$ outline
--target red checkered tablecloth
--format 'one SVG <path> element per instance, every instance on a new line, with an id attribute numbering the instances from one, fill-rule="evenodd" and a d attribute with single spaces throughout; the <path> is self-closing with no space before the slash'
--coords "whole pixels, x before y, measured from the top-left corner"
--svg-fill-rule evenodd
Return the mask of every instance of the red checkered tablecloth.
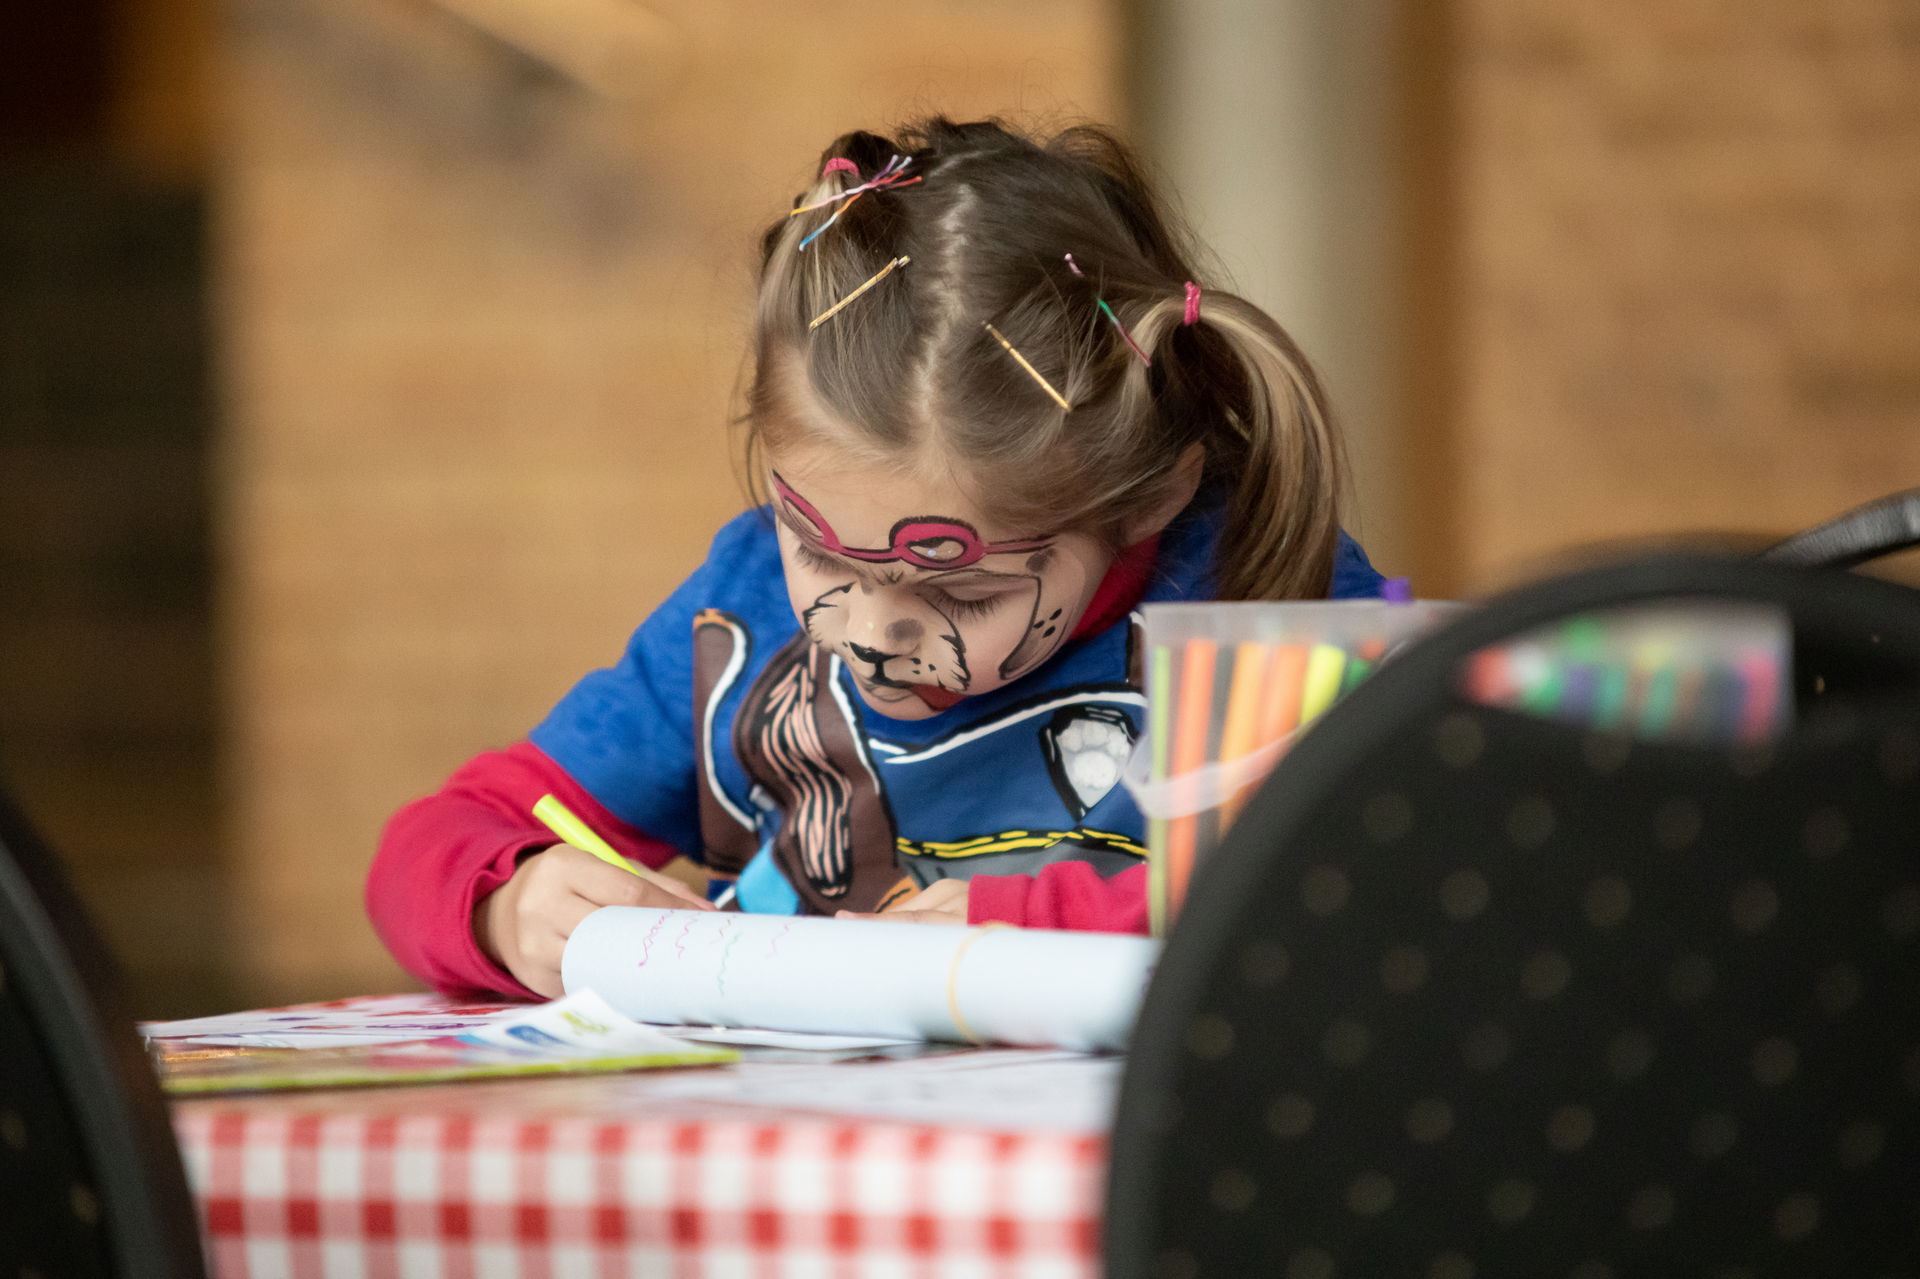
<path id="1" fill-rule="evenodd" d="M 175 1103 L 176 1128 L 203 1216 L 211 1261 L 220 1279 L 291 1277 L 700 1277 L 1081 1277 L 1096 1273 L 1104 1137 L 1074 1131 L 1013 1131 L 810 1113 L 673 1096 L 653 1073 L 197 1099 Z M 886 1071 L 897 1063 L 870 1063 L 847 1068 Z"/>

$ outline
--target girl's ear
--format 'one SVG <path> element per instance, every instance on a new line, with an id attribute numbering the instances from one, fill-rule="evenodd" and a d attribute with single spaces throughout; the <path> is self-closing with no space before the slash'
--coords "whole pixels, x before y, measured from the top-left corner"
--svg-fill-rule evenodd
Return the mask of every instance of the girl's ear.
<path id="1" fill-rule="evenodd" d="M 1191 502 L 1200 484 L 1204 468 L 1204 449 L 1197 441 L 1184 449 L 1175 464 L 1173 478 L 1161 503 L 1131 518 L 1123 527 L 1123 545 L 1132 546 L 1162 531 Z"/>

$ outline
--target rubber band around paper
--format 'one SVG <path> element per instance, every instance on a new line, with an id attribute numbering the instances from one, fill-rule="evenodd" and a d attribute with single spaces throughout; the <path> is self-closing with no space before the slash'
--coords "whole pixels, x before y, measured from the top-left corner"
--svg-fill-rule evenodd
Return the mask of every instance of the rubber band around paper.
<path id="1" fill-rule="evenodd" d="M 949 1016 L 957 1032 L 970 1043 L 979 1044 L 986 1042 L 970 1026 L 960 1012 L 957 997 L 957 988 L 960 962 L 966 952 L 982 935 L 995 930 L 1013 928 L 1017 926 L 1004 921 L 989 921 L 974 928 L 958 945 L 950 962 L 946 991 Z"/>

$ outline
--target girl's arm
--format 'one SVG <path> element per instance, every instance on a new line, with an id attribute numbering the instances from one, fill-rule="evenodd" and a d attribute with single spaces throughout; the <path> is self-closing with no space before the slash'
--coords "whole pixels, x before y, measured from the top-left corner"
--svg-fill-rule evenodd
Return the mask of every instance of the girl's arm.
<path id="1" fill-rule="evenodd" d="M 557 843 L 556 837 L 533 814 L 533 806 L 544 794 L 554 794 L 625 857 L 653 868 L 664 864 L 676 850 L 618 819 L 538 748 L 525 742 L 475 758 L 455 773 L 440 791 L 404 806 L 386 826 L 366 884 L 366 906 L 377 933 L 403 967 L 437 989 L 450 994 L 493 993 L 527 998 L 536 994 L 481 949 L 474 930 L 475 907 L 510 880 L 527 857 Z"/>
<path id="2" fill-rule="evenodd" d="M 1004 922 L 1029 927 L 1142 934 L 1148 933 L 1147 868 L 1143 863 L 1104 878 L 1087 862 L 1065 861 L 1044 866 L 1037 875 L 976 876 L 967 882 L 966 923 Z"/>

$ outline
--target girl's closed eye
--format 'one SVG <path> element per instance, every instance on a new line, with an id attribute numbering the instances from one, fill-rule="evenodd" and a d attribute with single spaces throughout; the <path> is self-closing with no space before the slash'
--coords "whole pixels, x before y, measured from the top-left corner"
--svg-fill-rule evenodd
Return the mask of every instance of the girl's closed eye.
<path id="1" fill-rule="evenodd" d="M 951 616 L 961 618 L 977 618 L 986 616 L 997 610 L 1010 593 L 1004 591 L 969 597 L 956 595 L 944 589 L 930 588 L 928 594 L 935 605 Z"/>
<path id="2" fill-rule="evenodd" d="M 815 571 L 826 573 L 845 573 L 850 572 L 847 566 L 797 539 L 794 543 L 795 556 L 802 564 Z"/>

